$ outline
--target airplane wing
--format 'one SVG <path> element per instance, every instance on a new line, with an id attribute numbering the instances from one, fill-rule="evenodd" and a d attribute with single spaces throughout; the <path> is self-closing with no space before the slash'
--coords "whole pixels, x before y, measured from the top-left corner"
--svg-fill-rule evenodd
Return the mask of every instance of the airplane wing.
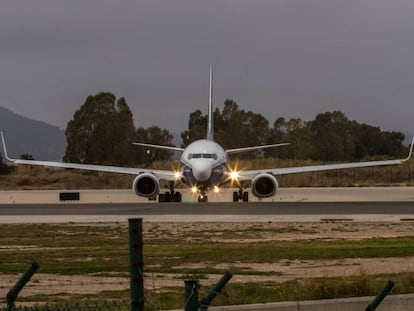
<path id="1" fill-rule="evenodd" d="M 173 181 L 175 180 L 173 171 L 161 170 L 143 169 L 139 168 L 123 167 L 112 166 L 98 165 L 89 164 L 73 163 L 69 163 L 49 161 L 25 160 L 10 158 L 8 155 L 2 131 L 0 133 L 1 136 L 3 147 L 5 159 L 15 164 L 32 165 L 50 167 L 85 170 L 105 172 L 118 173 L 125 174 L 138 175 L 142 173 L 150 173 L 156 176 L 157 178 L 169 181 Z"/>
<path id="2" fill-rule="evenodd" d="M 401 164 L 410 159 L 413 153 L 414 137 L 413 138 L 408 157 L 404 159 L 390 160 L 378 161 L 358 162 L 348 163 L 330 164 L 322 165 L 304 166 L 296 167 L 276 168 L 256 170 L 251 170 L 243 171 L 239 172 L 238 178 L 240 181 L 244 181 L 249 180 L 262 173 L 266 173 L 274 175 L 282 175 L 298 173 L 309 172 L 332 170 L 352 168 L 371 167 L 375 166 L 379 166 L 396 165 Z"/>

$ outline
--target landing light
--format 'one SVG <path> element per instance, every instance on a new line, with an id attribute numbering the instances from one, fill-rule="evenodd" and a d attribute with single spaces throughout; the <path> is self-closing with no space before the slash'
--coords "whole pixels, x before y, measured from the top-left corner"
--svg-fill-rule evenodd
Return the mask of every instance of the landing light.
<path id="1" fill-rule="evenodd" d="M 176 171 L 175 173 L 174 171 L 174 176 L 175 180 L 180 180 L 182 177 L 182 173 L 180 171 Z"/>
<path id="2" fill-rule="evenodd" d="M 232 181 L 234 181 L 238 180 L 239 176 L 239 172 L 235 171 L 231 171 L 230 173 L 230 177 Z"/>
<path id="3" fill-rule="evenodd" d="M 197 187 L 196 188 L 195 186 L 191 188 L 191 192 L 194 194 L 197 193 L 198 190 Z"/>
<path id="4" fill-rule="evenodd" d="M 219 193 L 220 192 L 220 188 L 218 186 L 214 186 L 214 193 Z"/>

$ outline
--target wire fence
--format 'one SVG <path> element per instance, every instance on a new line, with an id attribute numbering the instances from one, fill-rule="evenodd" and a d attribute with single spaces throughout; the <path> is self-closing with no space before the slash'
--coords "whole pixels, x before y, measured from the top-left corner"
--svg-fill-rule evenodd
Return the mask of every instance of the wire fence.
<path id="1" fill-rule="evenodd" d="M 130 311 L 130 300 L 120 300 L 118 301 L 85 301 L 73 302 L 54 304 L 38 305 L 28 306 L 20 306 L 13 308 L 1 308 L 0 311 L 76 311 L 74 310 L 83 311 Z"/>

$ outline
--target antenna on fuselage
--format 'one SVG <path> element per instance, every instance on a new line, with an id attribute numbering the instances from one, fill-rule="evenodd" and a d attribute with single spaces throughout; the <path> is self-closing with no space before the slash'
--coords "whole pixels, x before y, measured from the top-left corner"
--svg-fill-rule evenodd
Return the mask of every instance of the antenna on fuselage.
<path id="1" fill-rule="evenodd" d="M 207 134 L 207 139 L 212 140 L 214 140 L 214 114 L 212 104 L 212 94 L 213 96 L 212 89 L 212 77 L 213 73 L 212 70 L 212 66 L 210 66 L 210 70 L 209 89 L 209 98 L 208 115 Z"/>

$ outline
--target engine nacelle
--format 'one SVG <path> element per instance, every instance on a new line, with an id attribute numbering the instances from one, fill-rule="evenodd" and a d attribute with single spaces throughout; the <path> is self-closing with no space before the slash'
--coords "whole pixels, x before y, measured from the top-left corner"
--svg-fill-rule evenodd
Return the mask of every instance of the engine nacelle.
<path id="1" fill-rule="evenodd" d="M 142 173 L 135 178 L 133 182 L 133 186 L 132 187 L 134 192 L 138 195 L 144 197 L 154 197 L 158 194 L 160 190 L 160 186 L 158 178 L 152 174 L 148 173 Z"/>
<path id="2" fill-rule="evenodd" d="M 270 197 L 274 195 L 275 195 L 278 189 L 278 183 L 276 179 L 273 175 L 267 173 L 263 173 L 258 175 L 253 179 L 252 184 L 252 192 L 256 197 L 263 198 Z"/>

